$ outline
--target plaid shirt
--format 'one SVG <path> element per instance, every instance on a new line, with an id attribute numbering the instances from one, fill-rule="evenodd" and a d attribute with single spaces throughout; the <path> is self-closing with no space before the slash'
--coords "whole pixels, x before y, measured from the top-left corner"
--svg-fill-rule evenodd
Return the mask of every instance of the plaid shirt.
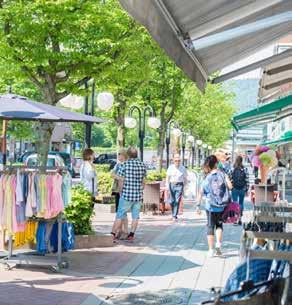
<path id="1" fill-rule="evenodd" d="M 144 178 L 146 177 L 146 169 L 144 163 L 142 162 L 138 159 L 130 159 L 123 163 L 122 165 L 119 169 L 118 171 L 118 175 L 125 178 L 122 193 L 123 198 L 128 201 L 135 202 L 142 201 L 143 193 L 142 183 Z"/>

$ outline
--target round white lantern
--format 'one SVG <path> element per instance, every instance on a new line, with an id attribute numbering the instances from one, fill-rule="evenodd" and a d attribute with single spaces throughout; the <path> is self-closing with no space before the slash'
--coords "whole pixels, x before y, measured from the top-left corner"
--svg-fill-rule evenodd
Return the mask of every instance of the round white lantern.
<path id="1" fill-rule="evenodd" d="M 176 137 L 180 137 L 182 133 L 180 129 L 178 128 L 174 128 L 172 131 L 173 135 Z"/>
<path id="2" fill-rule="evenodd" d="M 130 117 L 126 117 L 125 120 L 125 126 L 128 128 L 135 128 L 137 126 L 137 122 L 135 118 Z"/>
<path id="3" fill-rule="evenodd" d="M 202 146 L 205 150 L 208 146 L 208 145 L 204 143 Z"/>
<path id="4" fill-rule="evenodd" d="M 198 146 L 201 146 L 203 142 L 201 141 L 203 140 L 197 140 L 196 143 Z"/>
<path id="5" fill-rule="evenodd" d="M 190 134 L 187 138 L 187 141 L 191 143 L 195 142 L 194 141 L 194 137 L 191 135 Z"/>
<path id="6" fill-rule="evenodd" d="M 97 99 L 97 104 L 100 109 L 105 111 L 109 111 L 112 107 L 114 102 L 114 96 L 109 92 L 102 92 L 98 94 Z"/>
<path id="7" fill-rule="evenodd" d="M 208 149 L 211 150 L 212 150 L 212 146 L 208 146 Z"/>
<path id="8" fill-rule="evenodd" d="M 65 107 L 73 109 L 77 109 L 75 110 L 82 108 L 84 104 L 84 101 L 82 97 L 70 94 L 69 95 L 60 100 L 60 104 L 64 107 Z"/>
<path id="9" fill-rule="evenodd" d="M 154 129 L 158 129 L 161 125 L 161 122 L 159 118 L 153 117 L 149 117 L 148 120 L 148 126 Z"/>

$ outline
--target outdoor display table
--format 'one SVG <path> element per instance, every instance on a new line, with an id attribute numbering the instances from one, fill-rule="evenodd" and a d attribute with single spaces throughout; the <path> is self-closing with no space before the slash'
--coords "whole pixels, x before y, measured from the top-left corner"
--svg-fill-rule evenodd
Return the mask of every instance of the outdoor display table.
<path id="1" fill-rule="evenodd" d="M 142 208 L 144 213 L 145 213 L 152 210 L 154 212 L 157 210 L 159 210 L 160 200 L 160 181 L 153 181 L 155 182 L 150 182 L 145 184 L 143 195 L 143 203 Z"/>

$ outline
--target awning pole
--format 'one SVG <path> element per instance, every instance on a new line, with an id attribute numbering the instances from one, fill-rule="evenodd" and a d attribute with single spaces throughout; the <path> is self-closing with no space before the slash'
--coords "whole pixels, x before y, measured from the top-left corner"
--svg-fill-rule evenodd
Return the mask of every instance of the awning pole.
<path id="1" fill-rule="evenodd" d="M 3 160 L 2 161 L 3 165 L 6 165 L 7 155 L 6 156 L 7 148 L 6 150 L 7 143 L 6 139 L 7 133 L 8 122 L 7 120 L 3 120 L 2 127 L 2 149 L 1 147 L 2 152 L 2 156 Z"/>
<path id="2" fill-rule="evenodd" d="M 237 134 L 235 129 L 233 129 L 232 136 L 232 163 L 236 162 L 235 161 L 235 150 L 236 140 L 236 136 Z"/>

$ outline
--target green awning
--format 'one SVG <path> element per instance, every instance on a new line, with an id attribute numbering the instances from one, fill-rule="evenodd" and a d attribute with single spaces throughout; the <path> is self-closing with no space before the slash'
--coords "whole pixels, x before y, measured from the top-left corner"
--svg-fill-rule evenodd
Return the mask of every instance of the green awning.
<path id="1" fill-rule="evenodd" d="M 233 124 L 236 125 L 237 129 L 243 129 L 250 126 L 262 124 L 282 119 L 283 118 L 292 114 L 292 95 L 282 98 L 270 103 L 254 109 L 235 116 L 233 118 Z"/>
<path id="2" fill-rule="evenodd" d="M 269 145 L 274 144 L 278 145 L 279 144 L 283 144 L 281 145 L 288 143 L 288 142 L 292 142 L 292 131 L 289 131 L 285 133 L 281 138 L 276 140 L 270 141 L 265 142 L 264 145 Z"/>

